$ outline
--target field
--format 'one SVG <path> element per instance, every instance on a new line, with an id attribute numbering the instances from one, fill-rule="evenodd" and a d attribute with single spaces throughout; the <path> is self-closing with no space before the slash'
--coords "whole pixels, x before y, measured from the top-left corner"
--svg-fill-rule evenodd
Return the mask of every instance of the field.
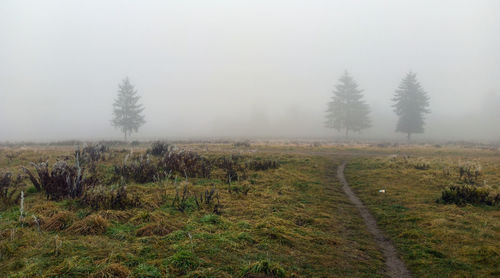
<path id="1" fill-rule="evenodd" d="M 0 149 L 0 172 L 11 172 L 13 177 L 21 175 L 2 196 L 0 215 L 0 277 L 271 277 L 383 277 L 387 275 L 384 265 L 384 259 L 355 206 L 347 199 L 337 178 L 337 167 L 347 160 L 345 175 L 353 190 L 376 218 L 379 226 L 392 241 L 414 277 L 470 277 L 499 275 L 500 247 L 500 212 L 498 204 L 447 204 L 437 201 L 447 186 L 462 182 L 459 172 L 461 163 L 470 161 L 481 165 L 481 172 L 474 182 L 490 189 L 493 196 L 498 190 L 500 159 L 498 151 L 469 148 L 428 146 L 394 147 L 359 145 L 331 145 L 251 144 L 186 144 L 178 143 L 169 155 L 191 152 L 198 158 L 187 157 L 181 166 L 172 166 L 164 153 L 157 156 L 150 144 L 128 145 L 112 145 L 82 165 L 87 186 L 80 195 L 47 195 L 47 191 L 36 189 L 23 167 L 37 178 L 35 166 L 29 162 L 48 161 L 48 169 L 54 168 L 58 159 L 72 166 L 84 156 L 83 150 L 76 156 L 74 146 L 9 146 Z M 175 170 L 167 172 L 158 170 L 161 163 Z M 196 168 L 188 168 L 188 162 L 197 160 Z"/>

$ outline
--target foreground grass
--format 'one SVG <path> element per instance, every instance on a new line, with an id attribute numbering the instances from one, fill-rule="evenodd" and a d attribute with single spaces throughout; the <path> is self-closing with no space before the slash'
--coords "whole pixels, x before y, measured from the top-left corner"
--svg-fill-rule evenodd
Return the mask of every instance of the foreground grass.
<path id="1" fill-rule="evenodd" d="M 379 225 L 394 242 L 415 277 L 492 277 L 500 275 L 500 208 L 481 205 L 467 205 L 463 207 L 442 204 L 435 202 L 441 195 L 441 191 L 448 185 L 457 183 L 459 178 L 456 167 L 460 161 L 472 160 L 480 162 L 483 166 L 483 174 L 480 183 L 489 186 L 495 191 L 500 178 L 500 161 L 496 151 L 447 150 L 442 149 L 429 148 L 425 149 L 405 149 L 404 153 L 411 154 L 407 163 L 400 159 L 401 155 L 380 155 L 373 157 L 355 158 L 351 160 L 346 169 L 346 178 L 354 190 L 376 217 Z M 430 165 L 430 169 L 420 170 L 415 168 L 415 162 L 424 160 Z M 394 153 L 401 152 L 401 149 L 385 150 Z M 378 193 L 378 189 L 386 189 L 386 194 Z"/>
<path id="2" fill-rule="evenodd" d="M 25 221 L 19 221 L 19 205 L 9 206 L 0 209 L 0 277 L 79 277 L 83 276 L 106 277 L 163 277 L 167 276 L 204 277 L 378 277 L 383 275 L 383 261 L 355 208 L 346 200 L 336 179 L 336 166 L 340 162 L 336 157 L 314 156 L 303 154 L 279 154 L 279 147 L 272 152 L 255 152 L 254 157 L 279 159 L 282 166 L 278 169 L 259 172 L 251 172 L 247 181 L 232 183 L 233 187 L 250 186 L 248 194 L 229 192 L 228 187 L 217 174 L 211 179 L 192 179 L 174 184 L 173 180 L 144 184 L 128 184 L 129 191 L 141 199 L 141 207 L 124 210 L 92 210 L 76 201 L 49 201 L 40 193 L 35 193 L 26 186 Z M 175 195 L 175 185 L 188 185 L 190 192 L 200 192 L 215 186 L 219 193 L 222 206 L 220 215 L 204 209 L 198 210 L 193 200 L 188 201 L 187 209 L 182 213 L 172 206 L 172 200 Z M 14 150 L 19 155 L 9 161 L 4 157 L 10 150 L 0 150 L 0 169 L 20 172 L 20 167 L 42 157 L 51 161 L 71 154 L 71 149 L 36 149 Z M 102 166 L 103 172 L 114 162 L 119 163 L 124 155 L 118 151 Z M 228 147 L 215 146 L 207 155 L 219 155 L 227 151 Z M 251 276 L 256 272 L 263 276 Z M 209 148 L 201 145 L 200 150 Z M 41 224 L 36 224 L 35 217 Z"/>

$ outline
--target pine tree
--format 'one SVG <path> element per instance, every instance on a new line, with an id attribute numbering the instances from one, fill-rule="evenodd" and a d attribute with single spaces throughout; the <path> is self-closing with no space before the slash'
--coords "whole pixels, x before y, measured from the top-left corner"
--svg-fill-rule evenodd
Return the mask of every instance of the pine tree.
<path id="1" fill-rule="evenodd" d="M 125 141 L 127 141 L 127 135 L 129 135 L 133 132 L 137 132 L 140 126 L 142 126 L 145 122 L 144 117 L 142 114 L 144 107 L 140 104 L 138 102 L 140 98 L 137 94 L 137 92 L 134 87 L 130 82 L 128 76 L 119 85 L 118 96 L 113 105 L 113 113 L 114 117 L 112 121 L 113 126 L 121 129 L 124 134 Z"/>
<path id="2" fill-rule="evenodd" d="M 345 129 L 345 134 L 347 138 L 350 130 L 358 132 L 365 128 L 369 128 L 371 124 L 369 117 L 370 109 L 363 99 L 363 90 L 358 89 L 358 85 L 354 79 L 346 71 L 343 76 L 339 79 L 339 83 L 335 86 L 334 95 L 331 102 L 328 103 L 328 107 L 325 125 L 328 128 L 333 128 L 339 131 Z"/>
<path id="3" fill-rule="evenodd" d="M 402 80 L 392 100 L 396 103 L 393 104 L 394 110 L 399 118 L 396 129 L 397 132 L 402 132 L 407 134 L 408 141 L 411 141 L 411 134 L 416 133 L 424 133 L 424 114 L 430 113 L 429 107 L 429 98 L 416 78 L 416 74 L 410 71 Z"/>

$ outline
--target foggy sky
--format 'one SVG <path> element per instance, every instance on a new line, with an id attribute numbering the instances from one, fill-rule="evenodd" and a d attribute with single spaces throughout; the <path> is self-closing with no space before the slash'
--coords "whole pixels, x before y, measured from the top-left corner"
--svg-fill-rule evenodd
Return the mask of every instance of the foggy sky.
<path id="1" fill-rule="evenodd" d="M 248 1 L 30 1 L 2 0 L 0 4 L 0 140 L 122 139 L 122 134 L 111 126 L 112 104 L 120 81 L 128 75 L 142 97 L 147 122 L 132 139 L 226 136 L 291 136 L 322 137 L 343 134 L 323 127 L 325 111 L 337 79 L 347 69 L 359 83 L 372 110 L 373 127 L 355 135 L 361 138 L 403 138 L 407 135 L 394 133 L 397 119 L 390 106 L 392 96 L 401 79 L 411 69 L 429 94 L 432 113 L 427 118 L 426 133 L 414 138 L 469 139 L 500 140 L 500 1 Z"/>

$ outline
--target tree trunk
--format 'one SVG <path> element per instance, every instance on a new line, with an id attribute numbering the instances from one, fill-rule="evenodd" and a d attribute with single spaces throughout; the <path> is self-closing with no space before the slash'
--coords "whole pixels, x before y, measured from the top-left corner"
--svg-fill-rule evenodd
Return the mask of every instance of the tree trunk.
<path id="1" fill-rule="evenodd" d="M 408 145 L 410 143 L 411 139 L 411 133 L 408 133 L 407 137 L 408 141 Z"/>
<path id="2" fill-rule="evenodd" d="M 127 131 L 124 131 L 124 141 L 127 142 Z"/>
<path id="3" fill-rule="evenodd" d="M 346 132 L 345 134 L 346 140 L 348 138 L 349 130 L 350 129 L 346 128 Z"/>

